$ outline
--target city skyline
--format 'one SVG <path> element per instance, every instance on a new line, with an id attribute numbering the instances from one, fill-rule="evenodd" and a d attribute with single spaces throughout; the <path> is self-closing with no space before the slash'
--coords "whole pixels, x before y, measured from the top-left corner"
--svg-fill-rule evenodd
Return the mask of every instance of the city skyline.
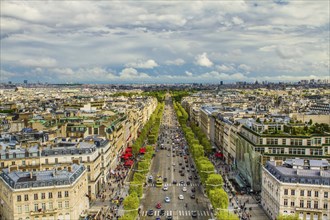
<path id="1" fill-rule="evenodd" d="M 207 83 L 245 81 L 249 82 L 260 81 L 294 81 L 316 79 L 329 79 L 329 37 L 330 1 L 278 1 L 177 1 L 155 2 L 141 1 L 137 2 L 129 1 L 118 2 L 114 1 L 1 1 L 1 84 L 10 81 L 15 83 L 24 81 L 58 83 L 72 82 L 77 83 L 182 83 Z"/>

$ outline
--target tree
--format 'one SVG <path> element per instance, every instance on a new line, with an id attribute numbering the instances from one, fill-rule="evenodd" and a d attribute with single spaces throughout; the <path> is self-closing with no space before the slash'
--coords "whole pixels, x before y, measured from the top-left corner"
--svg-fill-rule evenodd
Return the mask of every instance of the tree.
<path id="1" fill-rule="evenodd" d="M 129 194 L 133 194 L 136 193 L 138 197 L 141 197 L 143 193 L 143 182 L 140 182 L 134 181 L 130 183 Z"/>
<path id="2" fill-rule="evenodd" d="M 220 220 L 239 220 L 239 217 L 235 214 L 229 211 L 230 210 L 225 211 L 227 210 L 220 210 L 216 215 L 217 219 Z"/>
<path id="3" fill-rule="evenodd" d="M 260 118 L 257 118 L 256 121 L 257 123 L 261 123 Z"/>
<path id="4" fill-rule="evenodd" d="M 223 183 L 223 179 L 221 175 L 217 174 L 210 174 L 207 179 L 205 185 L 206 185 L 206 189 L 207 193 L 207 195 L 210 191 L 211 190 L 218 188 L 222 188 Z"/>
<path id="5" fill-rule="evenodd" d="M 137 210 L 139 206 L 139 199 L 137 193 L 133 192 L 124 199 L 123 204 L 125 210 L 132 210 L 136 209 Z"/>
<path id="6" fill-rule="evenodd" d="M 308 124 L 311 125 L 313 124 L 313 121 L 314 120 L 310 119 Z"/>
<path id="7" fill-rule="evenodd" d="M 228 197 L 227 193 L 221 188 L 222 189 L 217 189 L 219 188 L 212 190 L 210 190 L 209 194 L 209 198 L 212 205 L 214 209 L 218 209 L 216 208 L 223 209 L 227 209 L 229 204 Z"/>
<path id="8" fill-rule="evenodd" d="M 299 216 L 297 215 L 287 215 L 281 214 L 275 219 L 280 220 L 299 220 Z"/>
<path id="9" fill-rule="evenodd" d="M 136 172 L 134 174 L 133 181 L 136 182 L 143 183 L 144 182 L 146 177 L 142 173 Z"/>

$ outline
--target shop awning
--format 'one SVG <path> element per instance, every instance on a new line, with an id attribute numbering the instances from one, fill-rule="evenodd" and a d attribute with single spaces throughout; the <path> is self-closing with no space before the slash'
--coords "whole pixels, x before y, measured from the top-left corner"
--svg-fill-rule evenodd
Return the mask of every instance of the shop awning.
<path id="1" fill-rule="evenodd" d="M 223 156 L 223 154 L 219 152 L 217 152 L 216 154 L 215 152 L 215 157 L 220 158 L 224 157 Z"/>
<path id="2" fill-rule="evenodd" d="M 134 161 L 132 160 L 127 160 L 124 165 L 125 166 L 129 166 L 129 167 L 133 165 L 134 163 Z"/>
<path id="3" fill-rule="evenodd" d="M 146 153 L 146 148 L 140 148 L 139 153 L 143 154 Z"/>

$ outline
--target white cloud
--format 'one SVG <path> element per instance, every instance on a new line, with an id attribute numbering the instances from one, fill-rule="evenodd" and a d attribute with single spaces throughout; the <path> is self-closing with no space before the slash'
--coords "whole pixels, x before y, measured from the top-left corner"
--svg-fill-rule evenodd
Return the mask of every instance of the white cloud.
<path id="1" fill-rule="evenodd" d="M 36 59 L 29 59 L 21 60 L 20 63 L 21 65 L 29 67 L 55 67 L 57 63 L 57 61 L 55 59 L 51 58 L 42 58 L 38 59 L 34 58 Z"/>
<path id="2" fill-rule="evenodd" d="M 236 16 L 232 18 L 232 22 L 236 25 L 239 25 L 244 24 L 244 21 L 240 18 Z"/>
<path id="3" fill-rule="evenodd" d="M 221 72 L 227 72 L 235 70 L 234 69 L 234 67 L 230 65 L 226 65 L 222 64 L 223 65 L 217 65 L 216 68 L 218 70 Z"/>
<path id="4" fill-rule="evenodd" d="M 120 77 L 124 79 L 141 78 L 149 78 L 149 75 L 145 73 L 139 73 L 136 69 L 132 68 L 126 68 L 124 69 L 119 73 Z"/>
<path id="5" fill-rule="evenodd" d="M 206 53 L 204 52 L 205 53 L 196 56 L 195 59 L 195 63 L 198 65 L 202 66 L 209 67 L 213 66 L 213 62 L 208 58 Z"/>
<path id="6" fill-rule="evenodd" d="M 246 72 L 250 72 L 251 71 L 251 67 L 245 64 L 240 64 L 238 67 L 238 69 L 242 70 Z"/>
<path id="7" fill-rule="evenodd" d="M 268 46 L 264 46 L 258 49 L 260 51 L 264 52 L 268 52 L 276 50 L 277 46 L 275 45 L 270 45 Z"/>
<path id="8" fill-rule="evenodd" d="M 174 65 L 179 66 L 185 64 L 185 61 L 183 59 L 179 58 L 175 60 L 169 60 L 165 61 L 165 64 L 170 65 Z"/>
<path id="9" fill-rule="evenodd" d="M 301 57 L 303 55 L 303 51 L 299 47 L 295 46 L 286 46 L 282 45 L 277 47 L 276 52 L 280 58 L 281 57 L 283 59 L 287 59 Z"/>
<path id="10" fill-rule="evenodd" d="M 137 62 L 129 63 L 125 66 L 128 67 L 136 68 L 149 69 L 153 69 L 153 68 L 158 66 L 158 65 L 155 60 L 150 59 L 146 61 L 140 60 Z"/>
<path id="11" fill-rule="evenodd" d="M 193 73 L 188 71 L 185 71 L 185 74 L 190 77 L 193 76 Z"/>

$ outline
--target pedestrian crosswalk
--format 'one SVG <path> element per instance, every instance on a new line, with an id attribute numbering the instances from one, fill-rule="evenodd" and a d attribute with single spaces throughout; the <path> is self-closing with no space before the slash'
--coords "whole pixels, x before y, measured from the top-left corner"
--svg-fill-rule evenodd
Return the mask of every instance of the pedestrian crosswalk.
<path id="1" fill-rule="evenodd" d="M 166 210 L 163 215 L 166 216 L 170 216 L 168 215 L 175 216 L 191 216 L 193 211 L 196 211 L 194 210 Z M 207 210 L 197 210 L 197 216 L 211 216 L 210 212 Z M 153 216 L 160 216 L 160 210 L 154 210 L 154 212 Z M 146 210 L 141 212 L 141 216 L 147 216 L 148 210 Z"/>
<path id="2" fill-rule="evenodd" d="M 167 185 L 168 187 L 173 186 L 183 186 L 190 187 L 188 186 L 197 187 L 201 185 L 197 183 L 192 183 L 189 185 L 185 184 L 187 183 L 183 184 L 177 183 L 178 184 L 167 183 Z M 153 187 L 157 185 L 153 183 L 148 183 L 147 186 L 153 186 Z M 164 183 L 163 186 L 165 185 Z"/>

